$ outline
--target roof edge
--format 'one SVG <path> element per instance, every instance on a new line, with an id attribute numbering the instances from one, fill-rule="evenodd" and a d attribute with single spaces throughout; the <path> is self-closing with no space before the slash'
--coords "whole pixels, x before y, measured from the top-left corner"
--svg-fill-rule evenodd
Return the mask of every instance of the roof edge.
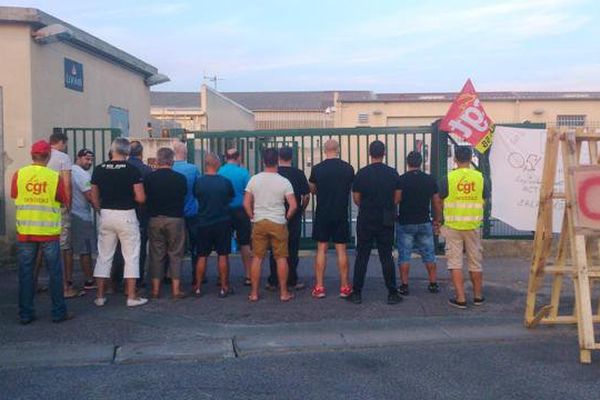
<path id="1" fill-rule="evenodd" d="M 148 77 L 158 74 L 158 69 L 136 57 L 70 24 L 62 20 L 35 8 L 17 7 L 0 6 L 0 22 L 9 22 L 26 23 L 33 26 L 37 29 L 54 24 L 59 24 L 64 26 L 72 31 L 71 37 L 63 39 L 62 41 L 72 44 L 93 54 L 110 60 L 141 74 L 146 77 Z"/>

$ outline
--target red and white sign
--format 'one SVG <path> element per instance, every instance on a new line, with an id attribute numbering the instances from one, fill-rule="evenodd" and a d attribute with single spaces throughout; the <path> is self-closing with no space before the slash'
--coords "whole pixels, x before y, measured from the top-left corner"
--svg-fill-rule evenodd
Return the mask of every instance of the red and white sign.
<path id="1" fill-rule="evenodd" d="M 600 166 L 585 166 L 579 167 L 573 169 L 573 177 L 575 186 L 577 203 L 577 220 L 575 224 L 576 227 L 585 228 L 600 231 Z"/>
<path id="2" fill-rule="evenodd" d="M 442 121 L 440 127 L 441 129 L 450 133 L 469 143 L 481 153 L 485 152 L 492 144 L 492 137 L 495 127 L 493 122 L 485 112 L 482 106 L 470 78 L 465 84 L 459 94 L 455 99 L 446 115 Z"/>

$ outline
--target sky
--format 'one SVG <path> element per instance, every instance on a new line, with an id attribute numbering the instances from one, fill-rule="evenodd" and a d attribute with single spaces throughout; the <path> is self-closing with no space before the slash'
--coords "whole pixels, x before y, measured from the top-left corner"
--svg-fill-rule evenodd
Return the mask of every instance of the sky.
<path id="1" fill-rule="evenodd" d="M 219 76 L 218 91 L 370 90 L 376 92 L 440 92 L 460 90 L 467 78 L 471 78 L 478 91 L 600 91 L 600 0 L 457 0 L 435 1 L 392 0 L 332 1 L 325 0 L 235 1 L 208 1 L 174 0 L 168 1 L 57 0 L 53 1 L 12 1 L 2 4 L 38 8 L 96 36 L 156 67 L 170 78 L 170 82 L 152 88 L 161 91 L 198 91 L 202 83 L 214 85 L 203 76 Z"/>

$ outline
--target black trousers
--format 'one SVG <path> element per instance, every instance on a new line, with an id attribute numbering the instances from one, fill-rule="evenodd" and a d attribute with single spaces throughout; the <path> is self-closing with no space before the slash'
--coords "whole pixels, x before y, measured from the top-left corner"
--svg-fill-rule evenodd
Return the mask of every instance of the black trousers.
<path id="1" fill-rule="evenodd" d="M 197 252 L 198 223 L 198 219 L 197 215 L 190 217 L 185 217 L 185 222 L 187 234 L 187 240 L 188 250 L 190 254 L 191 262 L 191 268 L 192 284 L 196 284 L 196 276 L 195 278 L 196 266 L 198 257 Z"/>
<path id="2" fill-rule="evenodd" d="M 375 242 L 382 268 L 385 284 L 389 292 L 393 292 L 397 291 L 396 282 L 395 270 L 392 253 L 392 249 L 394 238 L 394 226 L 386 227 L 380 224 L 376 225 L 362 223 L 359 219 L 357 227 L 357 245 L 353 279 L 353 291 L 360 293 L 363 288 L 372 246 L 373 242 Z"/>
<path id="3" fill-rule="evenodd" d="M 288 261 L 289 269 L 287 286 L 295 286 L 298 281 L 297 269 L 299 261 L 299 256 L 298 258 L 302 223 L 302 219 L 301 215 L 298 215 L 288 221 L 287 225 L 288 231 Z M 270 266 L 270 275 L 268 279 L 269 284 L 273 286 L 278 286 L 277 269 L 276 262 L 271 251 L 269 260 Z"/>

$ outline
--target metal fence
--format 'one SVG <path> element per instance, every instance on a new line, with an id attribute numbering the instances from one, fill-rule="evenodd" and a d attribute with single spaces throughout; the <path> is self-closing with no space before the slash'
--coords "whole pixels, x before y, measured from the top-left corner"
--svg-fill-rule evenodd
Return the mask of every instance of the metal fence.
<path id="1" fill-rule="evenodd" d="M 424 169 L 430 173 L 432 169 L 431 147 L 432 143 L 432 126 L 406 128 L 372 128 L 326 129 L 243 131 L 211 132 L 187 132 L 189 155 L 189 161 L 196 164 L 202 171 L 205 152 L 210 151 L 222 156 L 228 148 L 237 148 L 240 152 L 243 164 L 253 175 L 261 171 L 261 150 L 267 147 L 291 146 L 294 152 L 293 164 L 304 171 L 308 178 L 313 166 L 324 160 L 324 142 L 330 139 L 336 139 L 340 145 L 340 156 L 357 170 L 367 165 L 369 161 L 368 144 L 377 138 L 386 144 L 386 163 L 397 169 L 400 174 L 406 170 L 406 155 L 414 149 L 424 153 Z M 302 248 L 314 246 L 311 237 L 316 204 L 316 198 L 312 196 L 303 218 L 302 235 Z M 350 217 L 353 236 L 356 228 L 357 207 L 350 201 Z"/>
<path id="2" fill-rule="evenodd" d="M 77 152 L 83 148 L 87 148 L 93 151 L 95 155 L 95 163 L 96 165 L 108 160 L 108 151 L 113 140 L 121 135 L 121 130 L 113 128 L 54 128 L 55 131 L 59 130 L 66 134 L 68 138 L 67 153 L 74 161 Z"/>

